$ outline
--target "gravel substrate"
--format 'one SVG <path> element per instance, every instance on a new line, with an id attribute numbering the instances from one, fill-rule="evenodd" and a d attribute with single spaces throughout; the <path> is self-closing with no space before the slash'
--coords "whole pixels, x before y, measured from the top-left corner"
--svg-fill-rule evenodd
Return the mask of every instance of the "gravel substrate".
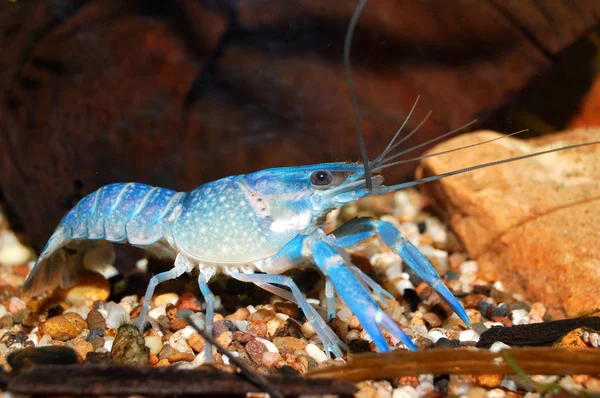
<path id="1" fill-rule="evenodd" d="M 137 284 L 139 293 L 144 292 L 139 273 L 130 273 L 129 277 L 111 284 L 100 274 L 89 275 L 72 288 L 31 299 L 20 296 L 19 289 L 28 273 L 33 252 L 19 244 L 0 213 L 0 365 L 7 371 L 12 370 L 6 359 L 7 354 L 30 346 L 69 346 L 76 350 L 79 362 L 111 362 L 192 368 L 205 364 L 204 339 L 182 319 L 190 314 L 201 329 L 206 323 L 194 278 L 182 277 L 180 283 L 165 284 L 158 289 L 149 312 L 153 327 L 140 336 L 132 326 L 140 309 L 138 295 L 123 295 Z M 473 327 L 469 330 L 428 286 L 419 280 L 398 257 L 373 239 L 353 249 L 352 258 L 356 265 L 376 279 L 398 298 L 398 302 L 387 301 L 386 311 L 399 323 L 420 349 L 439 347 L 474 347 L 482 332 L 491 327 L 544 322 L 549 319 L 543 302 L 531 303 L 505 290 L 500 282 L 482 280 L 478 275 L 478 265 L 465 254 L 456 238 L 440 220 L 429 213 L 425 199 L 413 189 L 366 200 L 331 215 L 330 229 L 357 215 L 376 216 L 392 223 L 425 254 L 466 309 Z M 259 292 L 256 288 L 222 279 L 211 285 L 216 295 L 214 337 L 233 354 L 262 373 L 304 373 L 313 369 L 342 364 L 344 359 L 328 359 L 315 332 L 296 305 L 271 295 Z M 542 396 L 517 377 L 485 376 L 444 376 L 422 375 L 389 381 L 366 381 L 358 384 L 360 397 L 413 397 L 454 395 L 471 397 Z M 329 325 L 351 349 L 347 356 L 376 349 L 369 336 L 349 309 L 338 299 L 337 317 Z M 324 281 L 316 271 L 306 270 L 292 273 L 311 303 L 324 316 Z M 557 383 L 565 392 L 600 392 L 600 379 L 587 376 L 533 376 L 536 381 Z M 594 348 L 600 347 L 598 333 L 582 330 L 574 334 L 564 345 Z M 229 367 L 228 359 L 215 351 L 216 366 Z M 393 336 L 386 334 L 389 345 L 403 348 Z M 138 261 L 138 269 L 145 270 L 147 261 Z M 501 343 L 491 346 L 493 350 L 503 348 Z"/>

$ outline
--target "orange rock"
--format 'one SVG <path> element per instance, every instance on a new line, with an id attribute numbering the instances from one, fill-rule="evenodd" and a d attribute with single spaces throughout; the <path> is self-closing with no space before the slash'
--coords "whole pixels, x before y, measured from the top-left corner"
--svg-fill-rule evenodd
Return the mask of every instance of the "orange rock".
<path id="1" fill-rule="evenodd" d="M 86 321 L 77 313 L 68 313 L 50 318 L 40 325 L 40 332 L 42 335 L 48 333 L 54 340 L 66 341 L 78 336 L 87 325 Z"/>
<path id="2" fill-rule="evenodd" d="M 70 304 L 77 306 L 85 304 L 91 307 L 93 302 L 97 300 L 103 301 L 107 300 L 110 294 L 110 283 L 100 274 L 93 272 L 86 273 L 77 278 L 75 285 L 67 289 L 58 289 L 55 294 L 61 299 Z"/>
<path id="3" fill-rule="evenodd" d="M 478 262 L 481 276 L 489 280 L 501 280 L 510 291 L 523 294 L 530 300 L 546 302 L 549 314 L 555 317 L 573 316 L 600 306 L 598 287 L 600 283 L 600 248 L 597 243 L 598 239 L 597 217 L 600 213 L 600 145 L 548 154 L 503 165 L 477 170 L 424 185 L 423 190 L 444 214 L 474 260 Z M 599 129 L 581 129 L 526 141 L 508 138 L 465 151 L 458 156 L 445 156 L 428 158 L 422 162 L 416 174 L 419 178 L 465 167 L 566 145 L 597 140 L 600 135 Z M 432 153 L 498 138 L 500 134 L 487 131 L 463 135 L 435 147 Z"/>
<path id="4" fill-rule="evenodd" d="M 578 328 L 568 333 L 559 340 L 554 343 L 554 347 L 577 348 L 588 348 L 586 344 L 581 337 L 583 330 L 582 328 Z"/>
<path id="5" fill-rule="evenodd" d="M 485 375 L 477 375 L 476 378 L 476 383 L 480 386 L 488 388 L 495 388 L 499 386 L 502 380 L 503 376 L 499 374 L 487 374 Z"/>

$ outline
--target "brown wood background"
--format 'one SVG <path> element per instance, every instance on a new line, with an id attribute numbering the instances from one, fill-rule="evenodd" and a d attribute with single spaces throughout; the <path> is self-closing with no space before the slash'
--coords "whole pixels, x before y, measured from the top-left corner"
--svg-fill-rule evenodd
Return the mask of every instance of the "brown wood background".
<path id="1" fill-rule="evenodd" d="M 359 159 L 353 119 L 341 61 L 343 37 L 355 3 L 344 0 L 312 1 L 89 0 L 17 1 L 0 5 L 0 188 L 14 219 L 40 248 L 64 213 L 84 195 L 110 182 L 136 181 L 185 191 L 218 177 L 270 167 Z M 477 117 L 483 119 L 507 104 L 530 80 L 557 63 L 557 54 L 596 24 L 600 14 L 600 1 L 594 0 L 371 0 L 364 11 L 354 38 L 352 60 L 368 150 L 372 158 L 385 146 L 419 94 L 422 100 L 409 126 L 414 126 L 431 108 L 434 114 L 411 145 L 457 127 Z M 411 167 L 386 172 L 388 182 L 410 178 Z"/>

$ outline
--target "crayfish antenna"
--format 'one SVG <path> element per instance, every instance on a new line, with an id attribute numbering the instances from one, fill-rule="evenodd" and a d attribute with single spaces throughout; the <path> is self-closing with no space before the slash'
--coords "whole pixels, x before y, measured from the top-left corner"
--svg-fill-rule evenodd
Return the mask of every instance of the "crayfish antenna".
<path id="1" fill-rule="evenodd" d="M 357 137 L 363 163 L 366 183 L 366 189 L 371 192 L 372 189 L 372 184 L 369 163 L 363 136 L 362 134 L 360 120 L 360 115 L 353 82 L 351 74 L 350 54 L 352 38 L 361 13 L 368 0 L 360 0 L 354 11 L 346 33 L 344 45 L 344 61 L 347 83 L 349 87 L 350 95 L 354 113 L 357 132 Z"/>

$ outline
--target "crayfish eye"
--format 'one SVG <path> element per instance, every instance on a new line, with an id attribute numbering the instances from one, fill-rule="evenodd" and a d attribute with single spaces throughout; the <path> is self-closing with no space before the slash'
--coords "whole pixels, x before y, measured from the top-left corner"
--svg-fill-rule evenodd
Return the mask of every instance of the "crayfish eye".
<path id="1" fill-rule="evenodd" d="M 333 179 L 333 177 L 332 173 L 326 170 L 317 170 L 311 174 L 311 184 L 317 186 L 326 186 L 332 183 Z"/>

